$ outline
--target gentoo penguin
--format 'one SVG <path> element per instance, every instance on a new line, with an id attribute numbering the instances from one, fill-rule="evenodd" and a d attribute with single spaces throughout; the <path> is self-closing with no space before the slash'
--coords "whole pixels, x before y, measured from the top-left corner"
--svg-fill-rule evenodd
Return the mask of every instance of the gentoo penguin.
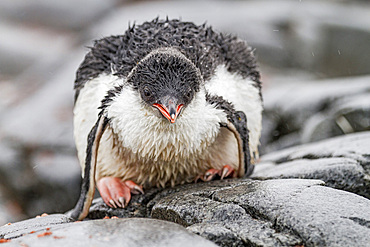
<path id="1" fill-rule="evenodd" d="M 125 207 L 130 200 L 132 193 L 143 193 L 143 189 L 154 187 L 163 187 L 192 182 L 198 179 L 206 181 L 216 178 L 248 176 L 252 173 L 255 161 L 258 157 L 258 148 L 261 129 L 262 105 L 260 76 L 252 49 L 242 40 L 232 35 L 227 35 L 216 32 L 210 27 L 177 20 L 160 20 L 158 18 L 140 25 L 133 25 L 122 35 L 106 37 L 96 41 L 77 71 L 75 83 L 74 136 L 81 166 L 83 178 L 80 198 L 69 216 L 75 219 L 83 219 L 87 214 L 92 201 L 96 185 L 105 203 L 111 207 Z"/>

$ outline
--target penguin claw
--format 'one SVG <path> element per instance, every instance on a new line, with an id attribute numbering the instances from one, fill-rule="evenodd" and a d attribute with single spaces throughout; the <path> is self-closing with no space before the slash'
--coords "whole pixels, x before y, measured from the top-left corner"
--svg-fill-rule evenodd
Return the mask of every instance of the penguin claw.
<path id="1" fill-rule="evenodd" d="M 223 166 L 223 167 L 221 171 L 221 180 L 230 176 L 233 175 L 233 174 L 235 170 L 235 169 L 230 166 L 230 165 L 227 165 Z"/>
<path id="2" fill-rule="evenodd" d="M 129 187 L 132 194 L 144 194 L 144 192 L 142 186 L 137 185 L 137 184 L 130 180 L 128 180 L 124 182 L 127 187 Z"/>
<path id="3" fill-rule="evenodd" d="M 125 208 L 128 204 L 131 198 L 131 194 L 135 194 L 144 193 L 142 186 L 137 185 L 137 184 L 130 180 L 124 181 L 118 178 L 114 177 L 103 177 L 98 181 L 97 186 L 100 194 L 104 201 L 109 207 L 116 208 Z"/>
<path id="4" fill-rule="evenodd" d="M 120 202 L 120 207 L 123 208 L 126 206 L 127 206 L 126 203 L 126 201 L 124 197 L 120 197 L 119 199 L 118 197 L 119 204 Z"/>
<path id="5" fill-rule="evenodd" d="M 219 173 L 219 170 L 215 169 L 211 168 L 213 169 L 209 169 L 204 175 L 202 179 L 204 181 L 210 181 L 214 179 Z"/>
<path id="6" fill-rule="evenodd" d="M 219 177 L 222 181 L 222 179 L 230 177 L 234 174 L 235 170 L 235 169 L 230 166 L 230 165 L 226 165 L 221 168 L 223 169 L 214 169 L 214 168 L 207 170 L 205 174 L 204 175 L 200 175 L 195 178 L 195 182 L 196 182 L 200 179 L 206 182 L 209 181 L 213 180 L 217 177 Z"/>

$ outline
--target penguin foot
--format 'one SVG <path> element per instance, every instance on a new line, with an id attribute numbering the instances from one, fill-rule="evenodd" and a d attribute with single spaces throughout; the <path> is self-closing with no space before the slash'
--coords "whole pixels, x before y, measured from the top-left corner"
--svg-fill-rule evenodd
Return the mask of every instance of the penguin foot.
<path id="1" fill-rule="evenodd" d="M 195 183 L 196 182 L 200 179 L 206 182 L 206 181 L 210 181 L 215 179 L 219 177 L 221 180 L 225 178 L 232 177 L 236 170 L 229 165 L 226 165 L 221 168 L 223 169 L 213 169 L 215 168 L 209 169 L 204 175 L 200 175 L 195 179 Z"/>
<path id="2" fill-rule="evenodd" d="M 123 181 L 119 178 L 115 177 L 103 177 L 97 182 L 97 186 L 100 194 L 104 201 L 109 207 L 116 208 L 123 208 L 127 206 L 131 198 L 131 194 L 143 194 L 144 192 L 141 186 L 137 185 L 137 184 L 130 180 Z"/>

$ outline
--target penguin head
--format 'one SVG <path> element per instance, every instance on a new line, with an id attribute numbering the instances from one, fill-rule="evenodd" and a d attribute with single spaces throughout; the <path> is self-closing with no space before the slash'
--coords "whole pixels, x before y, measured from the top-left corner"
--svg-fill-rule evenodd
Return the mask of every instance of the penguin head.
<path id="1" fill-rule="evenodd" d="M 203 80 L 199 70 L 191 61 L 175 48 L 160 48 L 151 52 L 141 60 L 128 76 L 127 81 L 138 91 L 143 103 L 159 112 L 159 116 L 166 118 L 170 123 L 174 123 L 181 112 L 185 108 L 190 104 L 196 94 L 200 89 Z"/>

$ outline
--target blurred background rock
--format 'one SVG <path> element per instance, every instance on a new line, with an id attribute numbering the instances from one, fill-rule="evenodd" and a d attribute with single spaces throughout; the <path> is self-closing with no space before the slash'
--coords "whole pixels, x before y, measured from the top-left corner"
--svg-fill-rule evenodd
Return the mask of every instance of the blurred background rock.
<path id="1" fill-rule="evenodd" d="M 206 22 L 219 31 L 236 34 L 254 47 L 262 72 L 265 107 L 261 150 L 262 154 L 298 144 L 310 142 L 348 133 L 370 130 L 370 4 L 366 1 L 307 1 L 303 0 L 223 1 L 195 1 L 175 0 L 171 1 L 77 0 L 54 1 L 42 0 L 1 0 L 0 5 L 0 220 L 0 225 L 44 213 L 64 212 L 73 207 L 79 195 L 80 171 L 72 134 L 73 102 L 73 83 L 76 70 L 94 40 L 108 35 L 122 34 L 130 23 L 138 23 L 155 18 L 179 18 L 199 24 Z"/>

